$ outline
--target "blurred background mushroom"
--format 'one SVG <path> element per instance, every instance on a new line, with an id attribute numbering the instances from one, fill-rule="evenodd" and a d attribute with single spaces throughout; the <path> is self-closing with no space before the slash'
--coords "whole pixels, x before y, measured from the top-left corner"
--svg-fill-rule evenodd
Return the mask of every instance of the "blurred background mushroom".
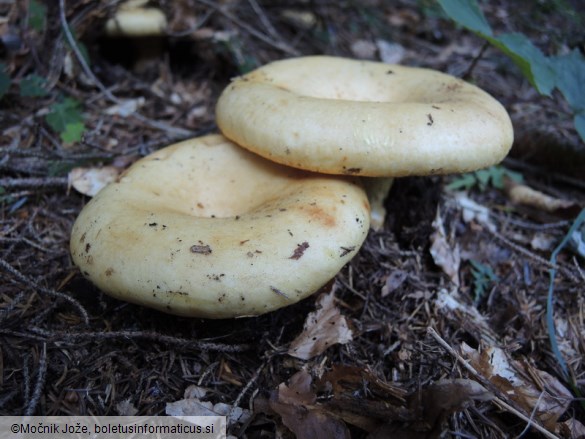
<path id="1" fill-rule="evenodd" d="M 165 40 L 165 30 L 168 24 L 166 16 L 161 9 L 148 6 L 149 0 L 127 0 L 119 5 L 113 16 L 106 21 L 103 34 L 110 40 L 111 48 L 120 43 L 126 48 L 125 53 L 133 59 L 133 67 L 135 71 L 147 70 L 149 65 L 159 63 L 163 52 Z"/>

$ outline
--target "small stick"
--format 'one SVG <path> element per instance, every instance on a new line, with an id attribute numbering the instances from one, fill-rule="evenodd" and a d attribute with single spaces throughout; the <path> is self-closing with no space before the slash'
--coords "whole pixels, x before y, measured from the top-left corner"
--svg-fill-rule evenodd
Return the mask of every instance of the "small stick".
<path id="1" fill-rule="evenodd" d="M 0 178 L 0 186 L 6 188 L 38 187 L 67 186 L 69 180 L 65 177 L 48 177 L 44 178 Z"/>
<path id="2" fill-rule="evenodd" d="M 460 355 L 438 334 L 434 328 L 428 326 L 427 333 L 431 336 L 448 352 L 466 369 L 476 378 L 488 387 L 493 387 L 489 381 L 483 376 Z M 547 437 L 551 439 L 560 439 L 559 437 L 550 432 L 516 409 L 496 396 L 492 401 L 497 405 L 508 411 L 526 422 Z"/>
<path id="3" fill-rule="evenodd" d="M 280 41 L 276 42 L 272 39 L 257 30 L 232 14 L 223 7 L 217 5 L 216 3 L 209 0 L 197 0 L 198 2 L 203 4 L 216 10 L 230 20 L 245 30 L 253 36 L 267 44 L 284 52 L 290 55 L 299 56 L 299 51 Z"/>
<path id="4" fill-rule="evenodd" d="M 47 368 L 47 350 L 46 343 L 43 343 L 41 354 L 39 361 L 38 368 L 38 373 L 37 378 L 34 389 L 33 394 L 30 399 L 30 401 L 24 413 L 24 416 L 32 416 L 41 396 L 41 392 L 43 388 L 45 383 L 45 379 Z"/>
<path id="5" fill-rule="evenodd" d="M 34 327 L 30 330 L 49 339 L 59 338 L 66 341 L 72 342 L 77 340 L 100 339 L 144 339 L 158 342 L 207 351 L 230 352 L 242 352 L 250 349 L 250 345 L 244 344 L 229 345 L 218 343 L 188 340 L 186 339 L 159 334 L 151 331 L 117 331 L 107 332 L 103 331 L 91 332 L 48 331 L 38 327 Z"/>
<path id="6" fill-rule="evenodd" d="M 8 263 L 4 259 L 0 258 L 0 268 L 1 268 L 10 273 L 21 282 L 36 289 L 36 290 L 40 292 L 56 298 L 62 299 L 71 304 L 75 308 L 76 308 L 82 317 L 85 324 L 89 326 L 89 317 L 87 312 L 79 302 L 68 295 L 48 288 L 43 287 L 33 280 L 23 274 Z"/>

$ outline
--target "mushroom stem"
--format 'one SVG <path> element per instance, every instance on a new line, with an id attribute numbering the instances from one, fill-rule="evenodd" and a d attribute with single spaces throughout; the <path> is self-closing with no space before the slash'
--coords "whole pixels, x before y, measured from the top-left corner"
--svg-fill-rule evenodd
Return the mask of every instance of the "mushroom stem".
<path id="1" fill-rule="evenodd" d="M 371 209 L 370 218 L 370 225 L 375 231 L 379 231 L 383 227 L 386 214 L 386 210 L 384 206 L 385 201 L 395 179 L 388 178 L 362 177 L 362 181 L 366 190 Z"/>

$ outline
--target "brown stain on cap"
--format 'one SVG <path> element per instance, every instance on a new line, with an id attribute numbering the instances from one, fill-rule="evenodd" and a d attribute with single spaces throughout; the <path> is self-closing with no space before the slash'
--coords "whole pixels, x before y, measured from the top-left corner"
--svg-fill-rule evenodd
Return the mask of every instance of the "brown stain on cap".
<path id="1" fill-rule="evenodd" d="M 326 227 L 331 228 L 336 226 L 336 218 L 324 209 L 315 204 L 312 204 L 307 206 L 301 206 L 299 209 L 312 221 L 316 221 Z"/>

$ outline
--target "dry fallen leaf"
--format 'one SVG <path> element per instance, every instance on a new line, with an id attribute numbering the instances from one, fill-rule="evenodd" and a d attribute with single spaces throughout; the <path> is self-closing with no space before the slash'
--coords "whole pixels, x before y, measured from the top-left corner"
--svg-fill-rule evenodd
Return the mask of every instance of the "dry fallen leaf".
<path id="1" fill-rule="evenodd" d="M 512 360 L 504 350 L 491 346 L 479 351 L 463 343 L 461 349 L 463 357 L 469 359 L 471 365 L 505 395 L 523 409 L 528 416 L 534 412 L 547 430 L 554 431 L 557 421 L 566 410 L 572 400 L 572 394 L 556 378 L 544 371 L 538 369 L 524 361 Z"/>
<path id="2" fill-rule="evenodd" d="M 562 437 L 580 439 L 585 439 L 585 426 L 579 421 L 573 418 L 560 423 L 559 422 L 557 434 L 558 434 Z"/>
<path id="3" fill-rule="evenodd" d="M 316 401 L 316 395 L 311 388 L 312 379 L 309 373 L 303 370 L 298 372 L 290 378 L 289 384 L 281 383 L 276 391 L 271 396 L 269 403 L 270 408 L 280 415 L 284 424 L 299 438 L 338 438 L 342 439 L 351 437 L 349 431 L 344 422 L 331 415 L 321 408 L 314 405 Z"/>
<path id="4" fill-rule="evenodd" d="M 461 259 L 459 246 L 456 243 L 453 247 L 448 242 L 440 212 L 438 210 L 436 217 L 432 224 L 434 231 L 430 238 L 432 243 L 430 248 L 430 252 L 436 265 L 442 268 L 442 269 L 456 286 L 459 286 L 459 271 Z"/>
<path id="5" fill-rule="evenodd" d="M 321 295 L 318 301 L 318 309 L 308 315 L 304 325 L 303 331 L 291 344 L 288 351 L 289 355 L 305 360 L 312 358 L 322 353 L 329 347 L 335 344 L 345 344 L 349 342 L 353 339 L 353 335 L 352 331 L 349 327 L 346 318 L 340 312 L 335 303 L 335 287 L 330 293 Z"/>
<path id="6" fill-rule="evenodd" d="M 114 115 L 122 117 L 127 117 L 135 113 L 138 109 L 144 105 L 145 101 L 145 97 L 141 97 L 134 99 L 128 99 L 123 101 L 119 104 L 116 104 L 108 108 L 104 112 L 108 115 Z"/>
<path id="7" fill-rule="evenodd" d="M 488 208 L 479 204 L 468 197 L 465 192 L 457 192 L 454 196 L 454 200 L 457 206 L 461 209 L 463 221 L 467 223 L 474 221 L 485 226 L 492 231 L 496 231 L 496 225 L 489 219 L 490 212 Z"/>
<path id="8" fill-rule="evenodd" d="M 376 46 L 378 50 L 380 60 L 385 63 L 390 64 L 400 64 L 403 60 L 406 53 L 406 49 L 401 45 L 397 43 L 392 43 L 382 39 L 376 39 Z"/>
<path id="9" fill-rule="evenodd" d="M 102 167 L 91 168 L 79 167 L 74 168 L 68 173 L 68 184 L 81 193 L 92 197 L 96 195 L 100 190 L 108 184 L 116 180 L 122 171 L 120 168 L 111 166 L 106 166 Z"/>
<path id="10" fill-rule="evenodd" d="M 492 341 L 497 339 L 497 335 L 495 334 L 486 318 L 478 311 L 476 307 L 466 303 L 465 299 L 460 295 L 456 288 L 451 289 L 453 290 L 442 289 L 437 292 L 437 296 L 434 303 L 438 310 L 449 319 L 453 321 L 472 334 L 477 338 L 480 338 L 485 341 Z"/>
<path id="11" fill-rule="evenodd" d="M 422 420 L 432 429 L 437 427 L 442 422 L 446 420 L 448 416 L 469 406 L 475 401 L 489 401 L 493 399 L 494 395 L 477 382 L 469 379 L 442 379 L 424 388 L 410 397 L 410 405 L 415 407 L 415 410 L 422 412 Z"/>
<path id="12" fill-rule="evenodd" d="M 381 296 L 384 297 L 397 290 L 405 282 L 408 277 L 408 272 L 401 270 L 392 271 L 386 279 L 385 284 L 381 290 Z"/>
<path id="13" fill-rule="evenodd" d="M 116 404 L 116 410 L 119 416 L 135 416 L 138 412 L 138 410 L 130 400 L 130 398 L 123 400 Z"/>
<path id="14" fill-rule="evenodd" d="M 358 39 L 352 43 L 350 48 L 352 53 L 356 58 L 360 59 L 373 60 L 375 57 L 377 48 L 375 44 L 368 40 Z"/>
<path id="15" fill-rule="evenodd" d="M 233 408 L 233 406 L 223 403 L 214 404 L 208 401 L 202 401 L 196 398 L 184 399 L 172 402 L 166 404 L 165 413 L 170 416 L 200 416 L 204 417 L 211 416 L 229 416 L 228 423 L 243 423 L 247 422 L 251 419 L 252 414 L 249 410 L 238 407 Z"/>
<path id="16" fill-rule="evenodd" d="M 528 186 L 512 182 L 507 185 L 508 194 L 512 202 L 533 207 L 546 212 L 554 212 L 570 208 L 575 206 L 574 201 L 559 199 L 548 195 L 542 192 L 536 190 Z"/>

